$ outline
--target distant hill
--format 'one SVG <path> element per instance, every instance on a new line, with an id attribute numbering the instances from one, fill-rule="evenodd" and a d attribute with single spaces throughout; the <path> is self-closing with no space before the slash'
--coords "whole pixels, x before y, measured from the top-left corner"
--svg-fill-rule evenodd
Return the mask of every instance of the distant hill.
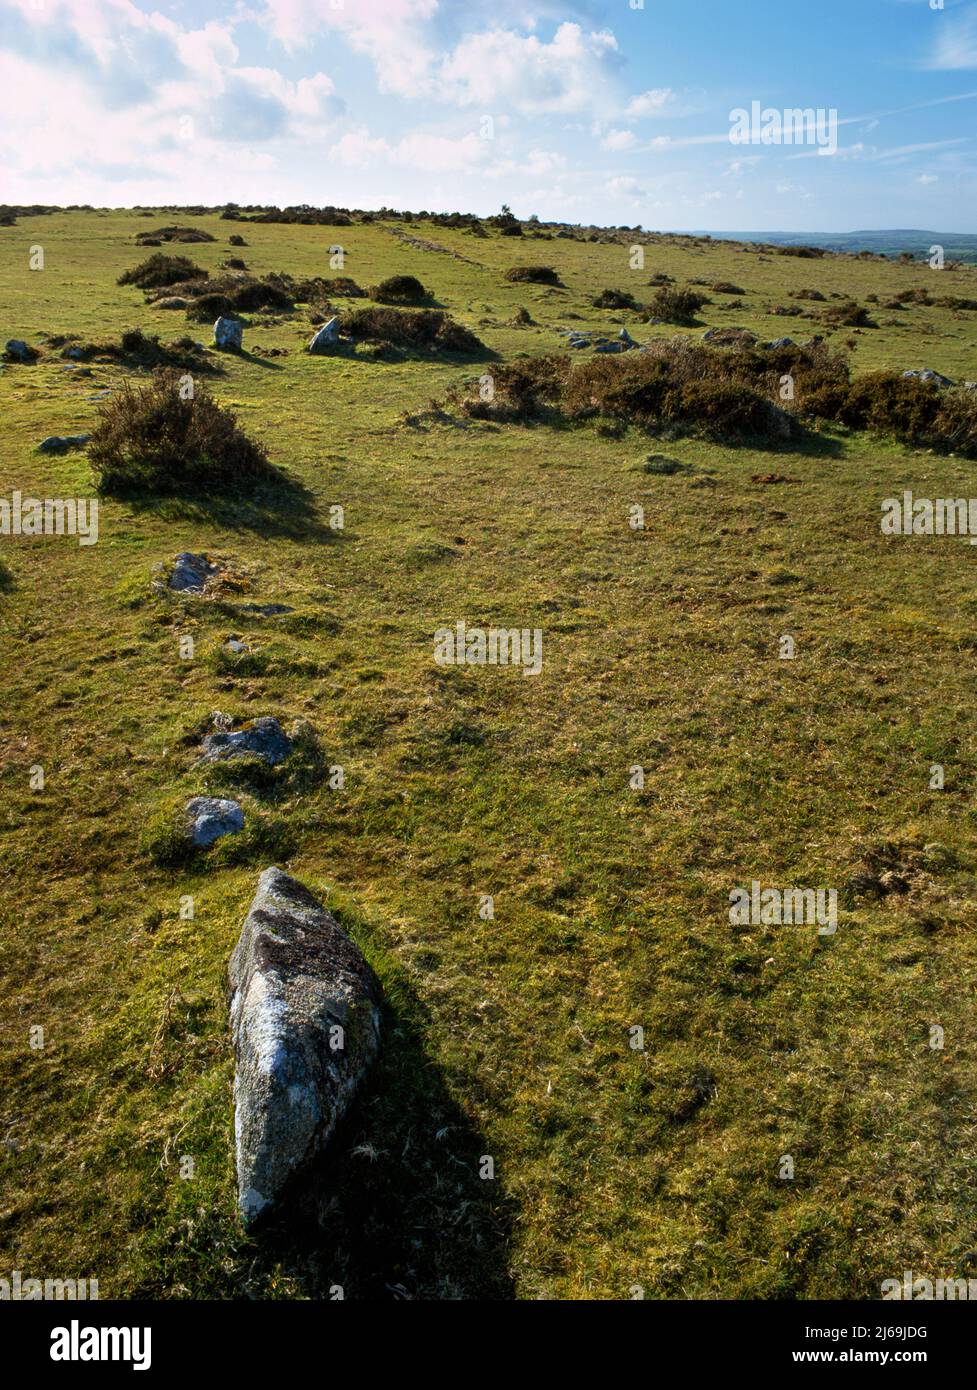
<path id="1" fill-rule="evenodd" d="M 908 252 L 918 259 L 928 258 L 931 246 L 942 245 L 947 258 L 977 264 L 977 234 L 942 233 L 916 229 L 891 230 L 864 230 L 847 233 L 731 232 L 697 233 L 721 240 L 752 241 L 791 245 L 801 244 L 822 247 L 830 251 L 857 253 L 866 251 L 893 257 Z"/>

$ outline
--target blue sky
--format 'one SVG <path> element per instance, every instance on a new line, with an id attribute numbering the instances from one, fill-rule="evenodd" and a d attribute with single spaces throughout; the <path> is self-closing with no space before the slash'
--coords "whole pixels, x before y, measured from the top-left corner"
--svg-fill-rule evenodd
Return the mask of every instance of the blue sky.
<path id="1" fill-rule="evenodd" d="M 297 203 L 493 212 L 505 201 L 521 216 L 675 229 L 824 231 L 896 226 L 972 232 L 977 203 L 977 0 L 703 0 L 523 0 L 214 0 L 153 4 L 119 0 L 0 0 L 0 75 L 6 99 L 0 150 L 0 201 L 56 203 Z M 772 111 L 800 108 L 838 112 L 837 139 L 829 151 L 813 143 L 736 145 L 730 142 L 731 112 L 755 102 Z"/>

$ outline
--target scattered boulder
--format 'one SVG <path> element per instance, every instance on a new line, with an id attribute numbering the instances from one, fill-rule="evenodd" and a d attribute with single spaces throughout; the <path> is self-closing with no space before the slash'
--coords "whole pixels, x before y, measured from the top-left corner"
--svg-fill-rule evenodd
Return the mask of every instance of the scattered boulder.
<path id="1" fill-rule="evenodd" d="M 186 309 L 192 304 L 190 300 L 181 296 L 168 296 L 154 301 L 154 307 L 166 310 L 179 310 Z"/>
<path id="2" fill-rule="evenodd" d="M 91 436 L 86 434 L 71 436 L 50 436 L 44 439 L 38 446 L 39 451 L 50 453 L 61 453 L 73 448 L 83 448 L 89 441 Z"/>
<path id="3" fill-rule="evenodd" d="M 293 608 L 287 605 L 275 603 L 264 604 L 246 603 L 240 606 L 240 612 L 252 613 L 261 616 L 277 616 L 294 612 Z"/>
<path id="4" fill-rule="evenodd" d="M 365 959 L 331 916 L 302 884 L 275 866 L 264 871 L 229 965 L 230 1019 L 235 1055 L 235 1142 L 239 1212 L 247 1227 L 274 1212 L 289 1185 L 325 1148 L 376 1054 L 380 1035 L 380 989 Z"/>
<path id="5" fill-rule="evenodd" d="M 6 341 L 3 355 L 5 360 L 12 362 L 17 362 L 28 364 L 35 362 L 39 356 L 38 351 L 22 340 L 12 339 Z"/>
<path id="6" fill-rule="evenodd" d="M 248 722 L 241 729 L 229 732 L 219 731 L 206 736 L 203 741 L 203 755 L 200 762 L 211 763 L 251 754 L 259 757 L 273 767 L 288 758 L 293 746 L 276 718 L 265 716 Z"/>
<path id="7" fill-rule="evenodd" d="M 241 351 L 243 342 L 243 325 L 240 320 L 221 315 L 214 324 L 214 343 L 217 348 L 230 351 Z"/>
<path id="8" fill-rule="evenodd" d="M 233 800 L 208 797 L 196 797 L 189 801 L 186 808 L 189 820 L 189 832 L 192 843 L 197 847 L 206 848 L 223 836 L 240 832 L 244 829 L 245 821 L 243 812 L 239 804 Z"/>
<path id="9" fill-rule="evenodd" d="M 340 345 L 339 330 L 339 317 L 333 316 L 313 335 L 308 345 L 308 352 L 315 354 L 323 354 L 331 351 Z"/>
<path id="10" fill-rule="evenodd" d="M 184 552 L 177 556 L 171 573 L 167 582 L 169 589 L 179 592 L 196 593 L 203 593 L 207 585 L 219 572 L 218 566 L 211 563 L 206 555 Z"/>
<path id="11" fill-rule="evenodd" d="M 955 384 L 952 380 L 931 369 L 915 369 L 902 372 L 903 378 L 916 379 L 943 387 L 949 387 Z"/>

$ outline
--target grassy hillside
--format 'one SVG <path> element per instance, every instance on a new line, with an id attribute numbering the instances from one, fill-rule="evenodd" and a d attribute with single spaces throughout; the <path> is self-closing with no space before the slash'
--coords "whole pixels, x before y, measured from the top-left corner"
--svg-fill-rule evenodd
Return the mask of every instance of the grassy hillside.
<path id="1" fill-rule="evenodd" d="M 677 437 L 444 419 L 427 407 L 482 368 L 443 356 L 389 361 L 307 355 L 308 314 L 248 314 L 244 356 L 221 355 L 212 388 L 296 485 L 253 501 L 233 492 L 201 502 L 102 500 L 100 542 L 0 537 L 8 578 L 0 588 L 0 1050 L 0 1265 L 38 1276 L 97 1276 L 103 1296 L 321 1296 L 340 1283 L 348 1297 L 630 1298 L 875 1298 L 887 1276 L 977 1274 L 977 1021 L 974 679 L 977 551 L 958 538 L 883 538 L 879 503 L 909 487 L 928 497 L 974 495 L 974 464 L 829 426 L 778 452 Z M 298 1222 L 262 1241 L 243 1237 L 236 1221 L 225 968 L 265 858 L 179 870 L 155 867 L 142 838 L 167 800 L 199 791 L 193 748 L 214 713 L 308 721 L 346 788 L 289 778 L 249 790 L 275 828 L 276 858 L 327 900 L 371 960 L 390 1000 L 382 1057 Z M 627 241 L 532 240 L 378 223 L 341 228 L 236 224 L 200 217 L 216 242 L 175 248 L 213 271 L 231 253 L 255 271 L 329 276 L 328 246 L 343 242 L 347 274 L 363 286 L 412 273 L 501 359 L 559 350 L 558 327 L 629 329 L 637 340 L 728 325 L 849 345 L 855 369 L 929 367 L 955 378 L 977 378 L 977 314 L 931 305 L 869 306 L 878 328 L 826 330 L 820 319 L 833 294 L 885 303 L 913 288 L 974 299 L 977 273 L 834 258 L 805 260 L 680 239 L 651 239 L 643 272 L 629 270 Z M 86 454 L 37 454 L 45 435 L 86 433 L 124 367 L 96 361 L 82 378 L 39 335 L 115 338 L 136 325 L 171 339 L 188 330 L 183 313 L 153 308 L 117 277 L 144 257 L 134 234 L 180 217 L 78 212 L 26 219 L 0 231 L 2 332 L 40 347 L 37 364 L 4 368 L 0 495 L 90 496 Z M 839 888 L 839 931 L 729 925 L 728 892 L 749 880 Z M 543 672 L 434 665 L 433 630 L 454 621 L 544 629 Z M 654 274 L 740 285 L 743 299 L 713 292 L 697 328 L 677 329 L 589 305 L 605 286 L 648 298 Z M 152 567 L 187 549 L 225 558 L 244 586 L 218 603 L 153 595 Z M 503 271 L 524 262 L 556 266 L 566 289 L 506 283 Z M 222 650 L 231 636 L 252 644 L 258 658 L 238 666 Z M 245 602 L 289 605 L 279 617 L 243 612 Z M 649 453 L 679 464 L 672 473 L 645 471 Z M 929 791 L 931 764 L 946 765 L 946 790 Z M 778 659 L 781 635 L 795 637 L 796 661 Z M 495 920 L 478 917 L 479 895 L 494 896 Z M 791 298 L 802 287 L 823 291 L 826 304 Z M 44 271 L 27 269 L 34 244 L 45 248 Z M 633 504 L 645 507 L 644 532 L 627 524 Z M 494 1156 L 495 1180 L 479 1178 L 480 1156 Z"/>

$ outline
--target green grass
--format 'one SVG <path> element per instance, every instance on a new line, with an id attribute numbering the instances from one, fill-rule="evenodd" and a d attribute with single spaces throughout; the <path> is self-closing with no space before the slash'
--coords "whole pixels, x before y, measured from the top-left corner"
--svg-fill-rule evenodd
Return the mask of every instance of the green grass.
<path id="1" fill-rule="evenodd" d="M 311 328 L 304 314 L 251 318 L 244 345 L 289 348 L 284 358 L 227 357 L 212 389 L 298 485 L 279 498 L 224 495 L 204 503 L 102 501 L 100 543 L 0 537 L 0 885 L 1 1028 L 0 1265 L 36 1276 L 97 1276 L 102 1296 L 253 1296 L 462 1297 L 669 1298 L 876 1298 L 887 1276 L 966 1274 L 974 1259 L 977 1069 L 974 652 L 976 552 L 959 539 L 884 539 L 879 503 L 908 486 L 925 496 L 972 495 L 975 465 L 832 429 L 785 453 L 581 430 L 425 422 L 425 408 L 474 371 L 444 358 L 383 362 L 304 355 Z M 346 789 L 334 791 L 311 755 L 290 775 L 238 784 L 282 834 L 289 869 L 325 898 L 371 959 L 389 998 L 383 1054 L 297 1222 L 257 1242 L 236 1221 L 225 967 L 264 862 L 208 856 L 171 868 L 154 866 L 145 839 L 171 800 L 204 789 L 193 764 L 201 730 L 214 712 L 308 721 L 323 763 L 345 768 Z M 887 300 L 909 285 L 972 298 L 974 274 L 837 259 L 805 261 L 667 239 L 649 245 L 644 273 L 628 270 L 627 246 L 556 239 L 540 243 L 417 228 L 464 259 L 409 247 L 387 227 L 244 226 L 204 218 L 218 242 L 192 246 L 193 259 L 213 270 L 243 230 L 249 269 L 328 275 L 328 246 L 343 240 L 347 273 L 364 285 L 410 273 L 500 357 L 554 350 L 558 325 L 672 334 L 589 304 L 607 286 L 651 298 L 650 275 L 731 280 L 748 291 L 741 307 L 717 295 L 702 321 L 804 339 L 821 324 L 768 313 L 801 286 Z M 135 213 L 27 217 L 0 234 L 4 338 L 71 332 L 103 340 L 137 324 L 168 339 L 186 332 L 184 314 L 151 309 L 117 277 L 141 258 Z M 122 380 L 115 365 L 80 380 L 51 352 L 2 373 L 6 428 L 0 495 L 90 496 L 85 454 L 37 455 L 45 435 L 88 432 L 98 390 Z M 742 882 L 845 886 L 871 848 L 889 844 L 916 869 L 907 894 L 843 895 L 839 932 L 729 926 L 728 892 Z M 928 366 L 954 377 L 972 376 L 977 316 L 918 305 L 851 334 L 855 369 Z M 543 674 L 433 664 L 433 630 L 456 621 L 544 629 Z M 245 586 L 214 604 L 152 596 L 152 566 L 187 548 L 225 557 Z M 505 282 L 514 263 L 554 264 L 566 290 Z M 257 655 L 240 670 L 219 653 L 228 636 L 244 637 Z M 294 614 L 266 618 L 242 612 L 244 602 L 290 604 Z M 47 268 L 29 273 L 26 248 L 40 242 Z M 671 472 L 643 468 L 653 451 L 680 464 Z M 934 762 L 946 764 L 946 790 L 927 790 Z M 777 659 L 781 634 L 795 636 L 797 660 Z M 766 487 L 751 478 L 771 472 L 800 480 Z M 645 507 L 646 530 L 629 529 L 631 505 Z M 644 791 L 629 789 L 631 765 L 646 768 Z M 495 897 L 494 921 L 477 915 L 483 893 Z M 496 1179 L 478 1177 L 481 1156 L 494 1156 Z M 345 508 L 345 530 L 328 527 L 333 504 Z M 521 304 L 537 326 L 507 326 Z"/>

